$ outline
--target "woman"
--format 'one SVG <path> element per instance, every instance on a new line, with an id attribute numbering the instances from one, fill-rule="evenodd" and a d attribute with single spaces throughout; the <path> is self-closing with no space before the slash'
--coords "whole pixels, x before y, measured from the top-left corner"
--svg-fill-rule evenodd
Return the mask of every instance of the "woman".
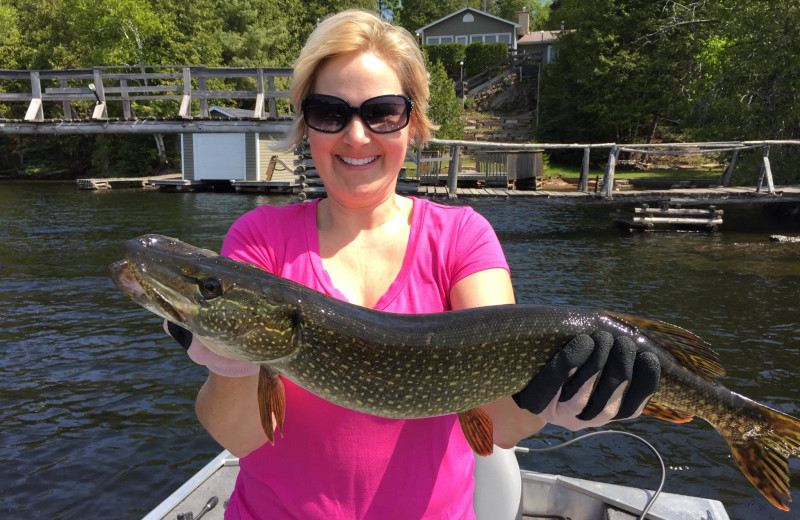
<path id="1" fill-rule="evenodd" d="M 439 206 L 428 201 L 395 195 L 396 180 L 410 141 L 426 142 L 432 126 L 426 116 L 428 87 L 423 59 L 412 35 L 365 12 L 347 10 L 322 22 L 310 37 L 295 66 L 290 101 L 300 110 L 286 147 L 293 147 L 307 134 L 315 166 L 327 190 L 327 199 L 283 207 L 262 206 L 240 218 L 227 234 L 221 254 L 255 265 L 350 303 L 386 311 L 410 313 L 438 312 L 479 306 L 515 303 L 508 268 L 498 241 L 487 221 L 469 208 Z M 257 368 L 246 363 L 218 358 L 195 340 L 189 349 L 190 356 L 211 371 L 197 398 L 196 410 L 201 423 L 217 441 L 240 458 L 240 473 L 225 518 L 472 518 L 473 457 L 455 415 L 413 420 L 391 420 L 364 414 L 330 404 L 285 380 L 287 407 L 284 432 L 271 446 L 262 430 L 257 405 Z M 508 447 L 540 429 L 548 418 L 576 427 L 588 424 L 575 418 L 589 399 L 598 368 L 573 385 L 573 401 L 558 399 L 565 379 L 600 349 L 595 346 L 603 341 L 584 338 L 574 350 L 582 360 L 555 363 L 544 379 L 517 395 L 485 406 L 495 425 L 495 444 Z M 643 400 L 627 405 L 620 402 L 630 374 L 617 380 L 601 401 L 594 423 L 601 424 L 616 416 L 622 407 L 639 408 Z M 610 342 L 598 366 L 602 367 L 611 347 Z M 543 413 L 538 416 L 519 406 Z M 181 333 L 170 325 L 174 337 Z"/>

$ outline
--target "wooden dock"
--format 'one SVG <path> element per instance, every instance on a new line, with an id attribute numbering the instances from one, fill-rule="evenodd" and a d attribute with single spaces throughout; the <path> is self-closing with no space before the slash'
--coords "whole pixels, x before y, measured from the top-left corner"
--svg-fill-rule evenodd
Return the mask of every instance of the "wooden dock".
<path id="1" fill-rule="evenodd" d="M 677 188 L 654 190 L 622 190 L 613 192 L 612 198 L 606 197 L 601 193 L 579 191 L 574 189 L 570 190 L 511 190 L 496 188 L 457 188 L 455 193 L 458 198 L 491 197 L 509 198 L 514 197 L 556 199 L 580 202 L 629 203 L 656 202 L 679 198 L 688 206 L 691 201 L 695 201 L 718 204 L 729 202 L 800 202 L 800 185 L 775 186 L 775 196 L 754 187 L 743 186 L 696 188 Z M 445 186 L 419 186 L 413 194 L 435 198 L 449 198 L 449 193 Z"/>
<path id="2" fill-rule="evenodd" d="M 706 231 L 711 232 L 716 231 L 723 222 L 724 211 L 713 205 L 694 205 L 688 208 L 681 202 L 669 200 L 654 206 L 646 203 L 630 208 L 617 208 L 615 212 L 611 214 L 614 223 L 623 228 L 634 231 L 647 231 L 681 229 Z"/>
<path id="3" fill-rule="evenodd" d="M 161 176 L 139 177 L 101 178 L 87 178 L 77 179 L 77 185 L 79 190 L 97 190 L 120 189 L 146 189 L 155 188 L 158 182 L 184 182 L 180 180 L 181 174 L 166 174 Z"/>

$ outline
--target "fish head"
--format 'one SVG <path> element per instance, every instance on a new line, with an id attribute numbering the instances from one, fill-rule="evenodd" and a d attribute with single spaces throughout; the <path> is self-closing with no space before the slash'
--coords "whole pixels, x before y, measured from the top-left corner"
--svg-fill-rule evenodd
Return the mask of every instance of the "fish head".
<path id="1" fill-rule="evenodd" d="M 282 279 L 253 265 L 235 261 L 208 250 L 195 247 L 173 238 L 157 235 L 145 235 L 128 241 L 122 245 L 125 259 L 110 265 L 112 279 L 123 292 L 146 309 L 189 330 L 207 347 L 221 356 L 259 363 L 266 363 L 289 356 L 296 351 L 299 324 L 297 302 Z"/>

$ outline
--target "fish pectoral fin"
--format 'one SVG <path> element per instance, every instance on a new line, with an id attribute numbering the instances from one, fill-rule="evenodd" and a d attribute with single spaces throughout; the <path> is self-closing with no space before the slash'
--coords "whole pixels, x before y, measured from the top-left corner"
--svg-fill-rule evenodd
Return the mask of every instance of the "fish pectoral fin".
<path id="1" fill-rule="evenodd" d="M 286 406 L 284 385 L 279 376 L 278 372 L 266 366 L 262 365 L 259 372 L 258 391 L 258 401 L 260 416 L 262 427 L 270 442 L 273 446 L 275 437 L 274 432 L 276 428 L 283 437 L 283 425 Z"/>
<path id="2" fill-rule="evenodd" d="M 642 412 L 645 415 L 651 416 L 655 418 L 675 423 L 684 423 L 691 422 L 695 416 L 689 413 L 683 412 L 673 409 L 661 404 L 650 402 L 646 406 Z"/>
<path id="3" fill-rule="evenodd" d="M 475 453 L 482 456 L 489 456 L 493 451 L 493 427 L 492 420 L 482 408 L 474 408 L 457 414 L 460 425 L 467 441 Z"/>

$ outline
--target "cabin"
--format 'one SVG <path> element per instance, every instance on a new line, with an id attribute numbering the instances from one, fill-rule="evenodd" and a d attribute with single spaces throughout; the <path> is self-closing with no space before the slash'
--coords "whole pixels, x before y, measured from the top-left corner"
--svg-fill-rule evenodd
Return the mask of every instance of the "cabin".
<path id="1" fill-rule="evenodd" d="M 248 181 L 261 181 L 266 179 L 270 161 L 275 152 L 270 150 L 270 145 L 286 136 L 281 133 L 274 134 L 266 133 L 187 133 L 181 135 L 181 150 L 182 180 L 191 182 L 229 180 Z M 209 108 L 210 117 L 252 118 L 253 110 L 214 106 Z"/>
<path id="2" fill-rule="evenodd" d="M 473 42 L 494 43 L 502 42 L 508 44 L 510 49 L 516 49 L 518 24 L 481 11 L 470 7 L 466 7 L 421 28 L 416 31 L 421 44 L 436 44 L 459 43 L 466 45 Z"/>
<path id="3" fill-rule="evenodd" d="M 551 63 L 555 56 L 554 43 L 563 30 L 545 31 L 530 31 L 530 13 L 525 9 L 518 12 L 518 22 L 513 22 L 500 18 L 470 7 L 466 7 L 421 28 L 416 31 L 421 44 L 435 44 L 460 43 L 465 45 L 474 42 L 494 43 L 503 42 L 509 44 L 509 50 L 540 55 L 542 63 Z"/>

